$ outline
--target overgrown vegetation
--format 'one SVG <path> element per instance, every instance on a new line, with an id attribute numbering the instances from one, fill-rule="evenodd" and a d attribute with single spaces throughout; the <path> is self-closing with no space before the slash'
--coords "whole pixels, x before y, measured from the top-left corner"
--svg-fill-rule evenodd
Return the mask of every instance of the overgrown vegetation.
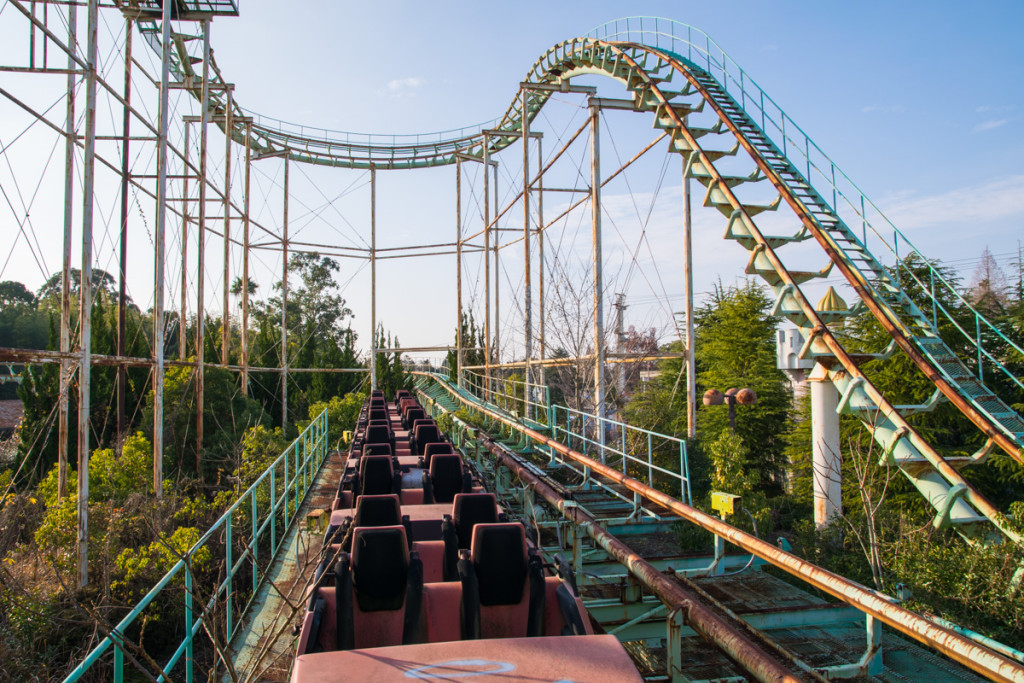
<path id="1" fill-rule="evenodd" d="M 58 365 L 19 367 L 26 412 L 17 457 L 0 465 L 0 660 L 10 680 L 58 679 L 152 587 L 284 450 L 295 433 L 281 428 L 281 296 L 254 301 L 250 363 L 268 370 L 251 373 L 250 386 L 240 387 L 238 374 L 216 368 L 205 371 L 204 446 L 199 449 L 195 432 L 196 384 L 192 368 L 171 366 L 165 375 L 164 486 L 159 500 L 152 492 L 152 390 L 146 370 L 128 370 L 127 427 L 120 435 L 110 409 L 117 374 L 115 368 L 93 368 L 90 424 L 95 444 L 89 464 L 90 585 L 76 591 L 76 444 L 69 439 L 69 496 L 58 497 L 56 408 L 59 386 Z M 812 520 L 809 404 L 805 397 L 793 399 L 786 379 L 775 366 L 773 301 L 762 287 L 750 283 L 735 288 L 718 285 L 698 310 L 696 343 L 698 396 L 708 389 L 752 388 L 759 398 L 755 406 L 738 406 L 735 432 L 729 427 L 727 407 L 697 405 L 698 439 L 687 443 L 694 503 L 706 510 L 712 489 L 741 494 L 745 511 L 729 521 L 772 540 L 784 535 L 806 559 L 890 594 L 909 587 L 911 607 L 940 615 L 1018 647 L 1024 647 L 1024 550 L 1012 544 L 969 544 L 951 531 L 932 528 L 933 511 L 901 474 L 884 465 L 864 425 L 843 415 L 843 515 L 827 530 L 815 530 Z M 365 368 L 368 360 L 357 357 L 349 312 L 334 283 L 335 261 L 303 253 L 289 262 L 295 285 L 289 297 L 287 360 L 290 367 Z M 331 448 L 343 442 L 366 396 L 360 372 L 295 373 L 289 380 L 288 430 L 300 429 L 323 410 L 328 411 Z M 622 395 L 611 396 L 628 423 L 681 438 L 686 436 L 685 366 L 679 358 L 658 362 L 659 375 L 643 381 L 633 372 Z M 60 279 L 52 279 L 36 294 L 18 283 L 0 282 L 0 347 L 58 348 Z M 130 656 L 151 669 L 180 637 L 183 601 L 161 597 L 127 636 Z M 989 264 L 961 293 L 1003 329 L 1024 333 L 1024 281 L 1011 288 Z M 1024 467 L 995 452 L 985 463 L 964 470 L 971 482 L 1024 529 Z M 943 455 L 971 455 L 984 440 L 950 405 L 940 402 L 934 410 L 915 414 L 910 421 Z M 930 398 L 933 385 L 900 354 L 862 363 L 872 382 L 896 403 L 921 404 Z M 118 299 L 110 274 L 95 271 L 94 352 L 115 354 Z M 580 362 L 546 372 L 553 399 L 586 411 L 592 398 L 592 366 Z M 553 356 L 586 356 L 590 322 L 584 296 L 561 300 L 564 325 Z M 378 384 L 389 395 L 410 383 L 394 338 L 377 329 Z M 869 314 L 851 315 L 840 331 L 850 350 L 877 354 L 889 340 Z M 127 301 L 127 356 L 150 355 L 152 317 Z M 230 326 L 230 364 L 239 363 L 240 331 L 236 320 L 207 319 L 202 341 L 207 360 L 220 358 L 220 325 Z M 226 541 L 222 533 L 192 559 L 196 585 L 214 585 L 224 568 L 218 559 Z M 186 354 L 195 358 L 197 323 L 167 316 L 167 356 L 177 357 L 182 337 Z M 462 322 L 466 366 L 483 364 L 483 335 L 471 317 Z M 985 377 L 1019 411 L 1024 409 L 1024 394 L 1007 379 Z M 959 298 L 947 292 L 941 303 L 968 330 L 974 319 Z M 710 535 L 687 528 L 679 534 L 684 550 L 710 550 Z M 677 445 L 653 443 L 656 463 L 670 470 L 678 466 Z M 906 288 L 923 308 L 926 303 L 907 274 L 924 274 L 924 265 L 910 258 L 902 270 Z M 257 506 L 265 506 L 283 490 L 280 476 L 273 486 L 264 478 L 256 492 Z M 967 349 L 953 323 L 940 321 L 940 331 L 951 347 Z M 240 508 L 235 542 L 245 543 L 250 510 Z M 503 396 L 510 410 L 522 405 L 520 395 Z M 636 345 L 653 354 L 646 337 L 637 335 Z M 677 341 L 659 349 L 669 354 L 682 350 Z M 458 416 L 473 423 L 480 417 L 465 411 Z M 72 274 L 72 297 L 78 296 L 77 274 Z M 1009 365 L 1019 377 L 1024 367 Z"/>
<path id="2" fill-rule="evenodd" d="M 250 365 L 272 370 L 250 373 L 249 386 L 241 386 L 239 372 L 207 367 L 204 374 L 204 436 L 200 449 L 196 431 L 197 385 L 194 368 L 169 366 L 164 377 L 164 440 L 162 497 L 153 496 L 153 393 L 148 368 L 128 369 L 124 433 L 118 433 L 115 404 L 117 368 L 94 365 L 91 374 L 89 489 L 89 585 L 77 587 L 77 447 L 74 431 L 77 391 L 70 391 L 71 436 L 68 441 L 68 496 L 58 496 L 58 431 L 56 425 L 60 365 L 14 366 L 22 380 L 17 392 L 26 407 L 16 454 L 0 463 L 0 675 L 5 680 L 60 680 L 166 574 L 239 497 L 275 462 L 301 428 L 326 409 L 330 426 L 329 447 L 340 445 L 344 431 L 352 429 L 367 393 L 359 391 L 368 363 L 357 355 L 348 311 L 333 278 L 338 262 L 315 254 L 296 254 L 289 262 L 292 284 L 288 302 L 288 366 L 356 370 L 352 372 L 295 373 L 289 377 L 287 431 L 282 428 L 281 387 L 281 296 L 252 301 Z M 0 282 L 0 346 L 58 350 L 61 278 L 56 274 L 35 294 L 19 283 Z M 182 571 L 126 634 L 126 660 L 153 673 L 180 640 L 184 614 Z M 93 353 L 117 355 L 118 298 L 113 276 L 94 270 Z M 195 586 L 216 586 L 224 575 L 223 554 L 227 542 L 223 528 L 190 557 Z M 150 357 L 153 317 L 126 299 L 125 356 Z M 221 325 L 230 326 L 229 365 L 240 365 L 241 323 L 232 317 L 226 321 L 207 317 L 202 341 L 207 362 L 221 359 Z M 166 316 L 166 356 L 195 361 L 197 322 L 191 318 L 181 330 L 177 315 Z M 283 466 L 279 464 L 274 493 L 267 478 L 256 489 L 257 505 L 262 515 L 284 490 Z M 251 533 L 251 509 L 247 504 L 235 512 L 232 543 L 238 554 Z M 397 354 L 387 353 L 382 374 L 391 385 L 406 382 Z M 196 645 L 197 661 L 213 661 L 212 633 Z M 78 309 L 79 274 L 71 272 L 72 312 Z M 12 398 L 13 383 L 4 383 L 2 398 Z M 232 290 L 236 297 L 243 291 L 240 280 Z"/>
<path id="3" fill-rule="evenodd" d="M 1024 550 L 1010 542 L 987 544 L 967 542 L 953 531 L 933 528 L 934 510 L 895 467 L 886 466 L 867 428 L 853 416 L 842 415 L 842 516 L 830 527 L 819 532 L 813 525 L 810 404 L 806 393 L 791 401 L 788 382 L 775 367 L 774 331 L 779 321 L 770 315 L 772 302 L 763 288 L 750 283 L 739 287 L 717 288 L 698 310 L 696 344 L 698 398 L 706 389 L 753 388 L 758 396 L 757 406 L 737 406 L 736 431 L 729 431 L 726 406 L 697 406 L 698 440 L 688 445 L 695 505 L 708 510 L 710 489 L 739 494 L 763 538 L 787 537 L 799 554 L 833 571 L 892 594 L 909 592 L 908 606 L 944 617 L 1019 648 L 1024 646 Z M 968 342 L 955 327 L 974 330 L 974 316 L 963 300 L 977 307 L 1000 328 L 1018 336 L 1024 328 L 1024 276 L 1011 285 L 986 256 L 970 284 L 965 287 L 948 268 L 939 270 L 961 293 L 939 292 L 941 305 L 952 314 L 953 322 L 938 316 L 940 335 L 964 357 L 972 358 Z M 685 367 L 680 359 L 659 362 L 660 374 L 639 389 L 622 408 L 627 422 L 678 437 L 686 435 Z M 1005 454 L 993 452 L 985 463 L 963 469 L 965 477 L 1024 529 L 1024 468 Z M 907 419 L 944 456 L 968 456 L 980 450 L 986 438 L 949 403 L 940 400 L 932 410 L 916 413 Z M 896 405 L 924 404 L 931 398 L 935 386 L 901 353 L 861 363 L 872 382 Z M 840 330 L 845 345 L 853 352 L 878 353 L 888 345 L 890 338 L 868 312 L 850 316 Z M 928 282 L 926 265 L 912 256 L 901 264 L 901 281 L 923 311 L 932 307 L 911 275 Z M 1019 411 L 1024 407 L 1024 393 L 1006 377 L 987 373 L 984 381 Z M 683 550 L 710 550 L 710 535 L 687 526 L 679 531 Z M 1000 340 L 991 336 L 984 341 L 1016 376 L 1024 376 L 1020 361 L 1000 350 Z M 751 531 L 751 520 L 742 511 L 729 521 Z M 666 353 L 683 350 L 677 341 L 662 347 Z M 671 453 L 664 453 L 661 462 L 671 465 Z"/>

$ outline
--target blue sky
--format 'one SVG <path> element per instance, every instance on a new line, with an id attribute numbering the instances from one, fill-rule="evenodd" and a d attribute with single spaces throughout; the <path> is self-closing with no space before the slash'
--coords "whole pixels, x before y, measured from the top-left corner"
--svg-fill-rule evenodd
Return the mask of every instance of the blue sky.
<path id="1" fill-rule="evenodd" d="M 213 34 L 219 62 L 238 84 L 238 99 L 251 109 L 287 120 L 352 131 L 410 133 L 452 128 L 496 117 L 505 110 L 528 66 L 551 45 L 623 15 L 653 15 L 676 19 L 707 31 L 929 256 L 954 261 L 967 278 L 984 245 L 1007 263 L 1024 237 L 1024 74 L 1024 45 L 1017 34 L 1024 23 L 1024 5 L 1017 2 L 747 2 L 433 3 L 304 3 L 302 12 L 282 3 L 243 1 L 241 17 L 217 22 Z M 744 259 L 742 250 L 719 262 L 718 252 L 737 248 L 723 245 L 717 225 L 703 255 L 698 253 L 697 290 L 706 291 L 717 276 L 733 282 Z M 635 321 L 662 325 L 654 314 Z M 445 343 L 434 333 L 419 343 Z M 394 223 L 406 223 L 401 213 L 395 213 Z"/>
<path id="2" fill-rule="evenodd" d="M 1024 4 L 1013 0 L 981 2 L 667 2 L 509 3 L 463 2 L 293 3 L 241 0 L 241 16 L 215 20 L 211 38 L 216 58 L 242 106 L 265 115 L 297 123 L 358 132 L 419 133 L 470 125 L 502 115 L 531 64 L 553 44 L 623 15 L 651 15 L 671 18 L 707 31 L 927 255 L 954 263 L 967 279 L 986 244 L 1004 265 L 1014 258 L 1024 233 L 1024 64 Z M 606 252 L 611 291 L 628 291 L 631 303 L 627 324 L 655 328 L 668 340 L 671 314 L 680 304 L 678 166 L 658 185 L 663 156 L 632 171 L 629 187 L 611 187 L 606 194 Z M 408 345 L 448 344 L 455 324 L 453 258 L 381 262 L 379 318 Z M 384 246 L 452 240 L 455 172 L 450 169 L 380 173 L 378 197 L 379 240 Z M 358 172 L 306 168 L 292 173 L 292 228 L 309 239 L 357 244 L 368 241 L 368 188 Z M 744 250 L 721 240 L 722 226 L 705 212 L 697 212 L 696 288 L 706 292 L 715 280 L 736 281 L 745 260 Z M 648 117 L 610 114 L 602 142 L 607 170 L 614 168 L 613 157 L 627 158 L 653 137 Z M 363 340 L 369 332 L 368 269 L 348 260 L 339 275 Z M 256 209 L 271 227 L 279 222 L 280 168 L 267 160 L 255 175 L 267 198 Z M 546 152 L 558 147 L 556 129 L 579 115 L 579 102 L 562 101 L 546 107 Z M 26 252 L 15 252 L 0 277 L 39 286 L 43 277 Z M 575 225 L 565 255 L 568 272 L 583 270 L 589 242 Z M 130 275 L 132 292 L 143 307 L 149 306 L 152 277 L 141 264 Z M 467 264 L 466 294 L 480 313 L 480 264 Z M 522 254 L 511 248 L 503 303 L 509 307 Z M 254 268 L 266 294 L 278 268 L 267 252 Z M 97 263 L 112 270 L 110 225 L 97 241 Z M 0 129 L 7 141 L 19 130 L 15 112 L 0 107 Z M 628 255 L 641 246 L 633 237 L 644 224 L 648 232 L 643 250 L 651 259 L 630 265 Z M 501 188 L 507 193 L 515 177 L 518 150 L 511 150 Z M 410 291 L 430 293 L 438 302 L 430 307 L 410 306 Z M 217 273 L 210 273 L 210 308 L 219 311 Z M 56 231 L 45 264 L 49 271 L 60 261 Z M 48 206 L 34 206 L 36 221 L 60 204 L 56 199 Z M 101 200 L 104 216 L 113 215 L 114 194 Z M 622 91 L 610 82 L 595 80 L 610 97 Z M 503 319 L 512 330 L 517 313 L 511 307 Z M 0 31 L 7 34 L 10 13 L 0 16 Z M 152 219 L 133 228 L 145 236 Z M 479 177 L 466 180 L 479 193 Z"/>

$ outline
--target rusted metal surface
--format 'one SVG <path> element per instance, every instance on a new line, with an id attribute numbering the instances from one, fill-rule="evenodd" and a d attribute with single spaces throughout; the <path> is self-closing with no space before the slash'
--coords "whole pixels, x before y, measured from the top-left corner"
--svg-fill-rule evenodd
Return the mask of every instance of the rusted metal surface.
<path id="1" fill-rule="evenodd" d="M 590 468 L 592 472 L 637 493 L 647 500 L 658 503 L 684 519 L 767 561 L 773 565 L 877 619 L 894 629 L 995 681 L 1024 683 L 1024 665 L 999 654 L 922 616 L 891 602 L 879 594 L 734 527 L 568 447 L 499 413 L 466 398 L 446 385 L 442 385 L 454 396 L 474 409 L 524 434 L 564 456 Z"/>
<path id="2" fill-rule="evenodd" d="M 317 479 L 305 501 L 297 512 L 299 522 L 295 525 L 291 537 L 284 542 L 277 558 L 267 571 L 267 579 L 257 594 L 246 620 L 237 633 L 232 644 L 234 671 L 239 680 L 251 680 L 281 682 L 288 681 L 295 648 L 295 639 L 291 627 L 302 618 L 311 577 L 321 550 L 322 535 L 306 531 L 301 520 L 310 512 L 329 508 L 336 494 L 341 475 L 344 469 L 344 455 L 333 453 L 325 460 Z M 231 681 L 230 675 L 226 673 L 221 680 Z"/>
<path id="3" fill-rule="evenodd" d="M 680 61 L 668 53 L 646 46 L 628 43 L 605 46 L 640 75 L 654 97 L 666 107 L 666 113 L 690 148 L 694 150 L 718 184 L 718 188 L 737 212 L 741 214 L 750 233 L 756 240 L 782 281 L 792 287 L 792 294 L 799 303 L 801 309 L 829 349 L 840 361 L 850 376 L 863 380 L 863 388 L 882 413 L 899 429 L 903 429 L 916 448 L 951 485 L 962 485 L 967 492 L 965 497 L 1006 535 L 1015 541 L 1020 542 L 1020 536 L 1005 523 L 1005 517 L 932 448 L 906 421 L 895 408 L 868 379 L 849 355 L 841 343 L 827 327 L 812 304 L 802 293 L 789 271 L 756 226 L 747 210 L 724 180 L 676 111 L 668 105 L 668 99 L 631 56 L 625 53 L 627 49 L 645 51 L 667 61 L 688 79 L 689 83 L 712 107 L 723 122 L 752 156 L 776 188 L 799 215 L 803 223 L 824 244 L 830 240 L 820 232 L 813 220 L 774 170 L 768 167 L 747 138 L 707 90 Z M 830 258 L 837 254 L 834 245 L 829 253 Z M 868 295 L 862 298 L 871 305 L 872 297 Z M 862 286 L 857 292 L 863 295 L 867 292 Z"/>
<path id="4" fill-rule="evenodd" d="M 605 418 L 605 347 L 603 294 L 604 288 L 603 273 L 601 204 L 600 151 L 600 107 L 591 102 L 590 109 L 591 135 L 590 146 L 591 209 L 592 257 L 591 269 L 593 282 L 593 304 L 594 374 L 593 397 L 595 415 Z M 600 430 L 601 458 L 605 458 L 604 448 L 606 431 L 603 426 Z M 527 118 L 524 112 L 523 120 Z"/>
<path id="5" fill-rule="evenodd" d="M 513 471 L 534 493 L 539 495 L 591 537 L 610 555 L 628 568 L 629 572 L 671 608 L 683 609 L 687 624 L 708 641 L 721 649 L 753 676 L 762 681 L 789 681 L 824 680 L 802 667 L 792 657 L 787 660 L 782 652 L 740 620 L 732 618 L 708 605 L 695 594 L 667 577 L 627 546 L 601 527 L 595 518 L 578 507 L 567 503 L 566 499 L 544 481 L 537 477 L 504 449 L 489 438 L 480 438 L 481 442 L 494 454 L 499 463 Z"/>
<path id="6" fill-rule="evenodd" d="M 66 361 L 77 361 L 80 357 L 80 353 L 43 350 L 34 350 L 4 347 L 0 347 L 0 361 L 18 364 L 37 364 L 60 363 Z M 91 354 L 92 365 L 99 366 L 151 367 L 157 362 L 150 358 L 96 354 Z M 289 368 L 289 373 L 361 373 L 368 372 L 366 368 Z M 228 365 L 217 363 L 204 363 L 204 367 L 243 372 L 247 370 L 251 372 L 279 372 L 280 368 Z M 164 360 L 164 365 L 171 367 L 196 367 L 198 363 L 191 361 Z"/>
<path id="7" fill-rule="evenodd" d="M 1001 448 L 1019 462 L 1024 463 L 1024 457 L 1017 445 L 945 380 L 933 365 L 910 340 L 905 328 L 889 309 L 881 306 L 870 292 L 866 282 L 841 255 L 831 236 L 821 229 L 803 203 L 796 198 L 776 170 L 771 167 L 716 101 L 682 63 L 662 51 L 635 45 L 630 47 L 646 49 L 671 63 L 706 100 L 751 156 L 761 171 L 790 206 L 832 261 L 840 270 L 886 331 L 934 385 L 988 437 L 993 439 Z M 836 339 L 816 314 L 814 307 L 801 296 L 801 307 L 820 331 L 823 341 L 853 376 L 863 376 Z M 765 247 L 765 253 L 785 281 L 790 276 L 772 249 L 756 229 L 751 231 Z M 948 477 L 951 470 L 957 480 L 962 479 L 935 453 L 933 466 Z M 865 388 L 879 406 L 891 408 L 875 388 L 866 382 Z M 908 426 L 894 409 L 890 418 L 900 426 Z M 701 151 L 702 161 L 715 173 L 713 166 Z M 731 190 L 722 183 L 720 188 L 726 196 L 732 195 Z M 680 118 L 678 122 L 685 136 L 691 137 Z M 933 461 L 933 452 L 921 451 L 929 461 Z M 695 149 L 700 150 L 694 139 L 688 139 Z M 754 228 L 753 221 L 747 220 L 747 228 Z M 745 211 L 736 200 L 736 206 Z"/>
<path id="8" fill-rule="evenodd" d="M 201 108 L 199 154 L 199 185 L 197 239 L 196 290 L 195 354 L 197 365 L 194 375 L 195 387 L 195 405 L 196 471 L 200 473 L 204 444 L 205 416 L 205 326 L 206 321 L 205 306 L 205 286 L 206 270 L 205 266 L 207 201 L 208 135 L 210 93 L 209 86 L 210 38 L 210 20 L 203 20 L 202 25 L 203 50 L 202 55 Z"/>

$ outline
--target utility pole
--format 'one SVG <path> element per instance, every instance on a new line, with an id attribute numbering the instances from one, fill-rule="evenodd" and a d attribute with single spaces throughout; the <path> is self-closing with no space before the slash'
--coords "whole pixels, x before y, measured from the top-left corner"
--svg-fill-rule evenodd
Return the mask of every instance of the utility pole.
<path id="1" fill-rule="evenodd" d="M 626 351 L 625 346 L 625 337 L 623 329 L 624 323 L 624 312 L 627 307 L 625 301 L 626 293 L 617 293 L 615 302 L 613 305 L 616 311 L 615 325 L 616 331 L 616 352 L 619 357 L 619 361 L 616 372 L 616 388 L 621 402 L 626 390 L 626 367 L 624 355 Z"/>
<path id="2" fill-rule="evenodd" d="M 1018 291 L 1017 295 L 1018 299 L 1018 304 L 1024 305 L 1024 243 L 1018 238 Z"/>

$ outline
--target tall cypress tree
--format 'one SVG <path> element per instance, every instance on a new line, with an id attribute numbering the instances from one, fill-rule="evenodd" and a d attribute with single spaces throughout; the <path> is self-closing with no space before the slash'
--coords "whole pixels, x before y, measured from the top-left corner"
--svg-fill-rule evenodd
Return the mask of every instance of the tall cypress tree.
<path id="1" fill-rule="evenodd" d="M 761 481 L 770 488 L 780 490 L 782 483 L 784 438 L 791 401 L 784 374 L 776 367 L 775 330 L 781 320 L 771 314 L 772 301 L 761 286 L 749 281 L 744 286 L 726 288 L 717 284 L 709 299 L 697 311 L 696 359 L 698 393 L 713 389 L 724 392 L 729 389 L 748 387 L 757 393 L 757 405 L 737 406 L 736 433 L 747 447 L 749 462 L 744 463 L 749 469 L 759 472 Z M 698 410 L 698 436 L 704 444 L 712 441 L 729 428 L 727 406 L 700 406 Z"/>

